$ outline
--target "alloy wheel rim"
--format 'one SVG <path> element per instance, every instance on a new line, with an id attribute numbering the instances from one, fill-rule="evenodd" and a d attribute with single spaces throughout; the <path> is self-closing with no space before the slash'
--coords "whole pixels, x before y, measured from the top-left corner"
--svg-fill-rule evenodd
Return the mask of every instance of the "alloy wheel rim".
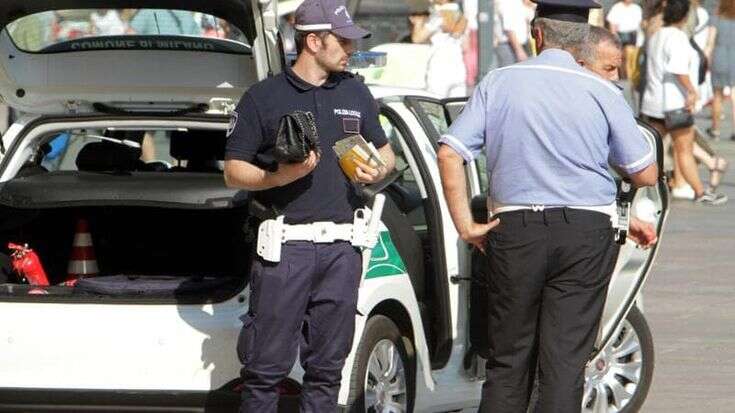
<path id="1" fill-rule="evenodd" d="M 365 380 L 365 409 L 367 413 L 404 413 L 408 412 L 406 377 L 405 368 L 397 347 L 390 339 L 383 339 L 376 344 L 369 357 Z"/>
<path id="2" fill-rule="evenodd" d="M 625 320 L 615 340 L 611 341 L 586 367 L 584 393 L 582 406 L 585 413 L 612 413 L 621 411 L 632 399 L 638 389 L 642 375 L 643 355 L 640 340 L 635 330 L 628 320 Z"/>

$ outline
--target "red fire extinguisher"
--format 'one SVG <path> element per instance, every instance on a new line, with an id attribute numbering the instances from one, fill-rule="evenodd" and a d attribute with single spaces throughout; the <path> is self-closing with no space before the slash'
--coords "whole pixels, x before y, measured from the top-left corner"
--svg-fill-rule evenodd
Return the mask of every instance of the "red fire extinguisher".
<path id="1" fill-rule="evenodd" d="M 26 244 L 22 246 L 9 242 L 8 247 L 11 251 L 12 265 L 13 269 L 31 285 L 40 286 L 49 286 L 49 282 L 38 255 Z"/>

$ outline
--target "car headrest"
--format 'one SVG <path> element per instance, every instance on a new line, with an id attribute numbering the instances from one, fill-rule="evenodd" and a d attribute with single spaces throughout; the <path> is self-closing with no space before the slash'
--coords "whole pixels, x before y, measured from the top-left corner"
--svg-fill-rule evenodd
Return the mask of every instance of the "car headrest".
<path id="1" fill-rule="evenodd" d="M 135 170 L 141 155 L 141 148 L 133 148 L 116 143 L 115 142 L 92 142 L 85 145 L 80 151 L 76 159 L 76 163 L 78 170 L 99 172 L 110 171 L 131 171 Z"/>
<path id="2" fill-rule="evenodd" d="M 200 160 L 215 161 L 224 160 L 225 147 L 226 143 L 226 134 L 224 130 L 190 130 L 188 131 L 174 131 L 171 133 L 170 150 L 171 157 L 178 160 Z"/>

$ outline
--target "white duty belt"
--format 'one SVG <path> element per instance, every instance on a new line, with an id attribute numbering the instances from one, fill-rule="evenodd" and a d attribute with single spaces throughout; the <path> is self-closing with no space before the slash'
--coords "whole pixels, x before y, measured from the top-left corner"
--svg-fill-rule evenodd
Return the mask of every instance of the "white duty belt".
<path id="1" fill-rule="evenodd" d="M 380 228 L 379 225 L 385 200 L 385 196 L 381 194 L 376 194 L 372 209 L 362 208 L 355 211 L 352 224 L 337 224 L 333 222 L 318 222 L 307 224 L 300 224 L 292 225 L 284 223 L 284 215 L 262 222 L 258 229 L 257 254 L 267 261 L 274 262 L 280 262 L 282 244 L 291 241 L 307 241 L 317 243 L 332 243 L 338 241 L 349 241 L 353 246 L 365 249 L 372 249 L 377 243 Z"/>
<path id="2" fill-rule="evenodd" d="M 290 241 L 310 241 L 316 243 L 331 243 L 337 241 L 350 241 L 352 238 L 353 224 L 338 224 L 331 222 L 316 222 L 310 224 L 288 225 L 284 224 L 282 234 L 282 243 Z"/>

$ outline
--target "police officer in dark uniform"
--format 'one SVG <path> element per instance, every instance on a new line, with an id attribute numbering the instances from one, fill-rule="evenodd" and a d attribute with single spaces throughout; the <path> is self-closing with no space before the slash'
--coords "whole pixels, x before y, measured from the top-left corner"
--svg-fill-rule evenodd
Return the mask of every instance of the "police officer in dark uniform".
<path id="1" fill-rule="evenodd" d="M 581 46 L 589 33 L 588 16 L 589 8 L 601 7 L 592 0 L 539 0 L 532 30 L 540 54 L 535 58 L 490 72 L 477 87 L 462 113 L 442 138 L 438 155 L 443 187 L 452 218 L 461 238 L 485 252 L 487 269 L 488 337 L 487 379 L 483 387 L 481 413 L 526 412 L 537 364 L 539 376 L 538 411 L 562 413 L 580 412 L 585 366 L 591 354 L 617 254 L 613 226 L 617 222 L 616 183 L 607 166 L 611 164 L 637 186 L 654 185 L 658 176 L 654 151 L 639 131 L 632 112 L 618 87 L 579 66 L 571 53 Z M 484 223 L 473 222 L 467 197 L 463 162 L 472 162 L 484 147 L 486 153 L 491 221 Z"/>
<path id="2" fill-rule="evenodd" d="M 240 100 L 233 118 L 226 149 L 225 178 L 228 186 L 251 191 L 254 199 L 280 213 L 287 229 L 277 263 L 255 256 L 251 272 L 251 294 L 249 310 L 242 318 L 243 326 L 238 342 L 238 354 L 242 363 L 243 390 L 241 412 L 256 413 L 276 412 L 278 399 L 277 384 L 289 374 L 298 352 L 305 372 L 300 404 L 302 412 L 322 413 L 335 411 L 343 364 L 352 346 L 358 289 L 362 270 L 361 253 L 350 242 L 343 229 L 353 222 L 354 211 L 362 206 L 355 184 L 342 171 L 332 147 L 337 140 L 358 133 L 377 148 L 386 165 L 377 169 L 362 164 L 357 171 L 357 183 L 370 184 L 382 180 L 394 167 L 394 155 L 379 123 L 377 105 L 366 86 L 345 69 L 353 49 L 353 40 L 368 37 L 370 33 L 355 25 L 342 0 L 306 0 L 297 8 L 295 22 L 298 56 L 294 65 L 283 72 L 252 86 Z M 304 162 L 275 164 L 273 151 L 281 117 L 298 110 L 311 112 L 314 116 L 321 152 L 313 151 Z"/>

